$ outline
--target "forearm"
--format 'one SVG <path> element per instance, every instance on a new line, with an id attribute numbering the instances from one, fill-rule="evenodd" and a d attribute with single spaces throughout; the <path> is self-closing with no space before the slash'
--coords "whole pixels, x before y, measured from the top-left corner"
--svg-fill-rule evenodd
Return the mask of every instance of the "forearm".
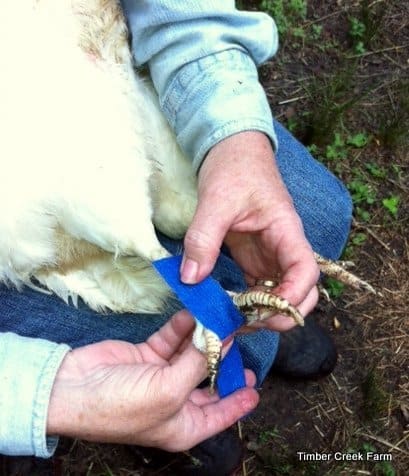
<path id="1" fill-rule="evenodd" d="M 275 145 L 275 138 L 270 109 L 264 91 L 259 83 L 256 66 L 274 54 L 277 48 L 277 33 L 274 23 L 270 17 L 261 13 L 240 12 L 235 9 L 234 2 L 190 1 L 182 3 L 168 0 L 144 2 L 133 0 L 123 0 L 133 38 L 133 51 L 137 64 L 148 64 L 164 113 L 175 131 L 179 143 L 187 155 L 193 159 L 196 171 L 211 147 L 225 138 L 241 131 L 255 130 L 265 133 Z"/>
<path id="2" fill-rule="evenodd" d="M 62 360 L 70 348 L 63 344 L 59 345 L 48 341 L 23 337 L 10 333 L 0 333 L 0 386 L 1 390 L 0 409 L 0 453 L 12 455 L 34 455 L 40 457 L 50 457 L 54 451 L 57 443 L 57 438 L 46 438 L 46 428 L 49 399 L 55 376 Z"/>

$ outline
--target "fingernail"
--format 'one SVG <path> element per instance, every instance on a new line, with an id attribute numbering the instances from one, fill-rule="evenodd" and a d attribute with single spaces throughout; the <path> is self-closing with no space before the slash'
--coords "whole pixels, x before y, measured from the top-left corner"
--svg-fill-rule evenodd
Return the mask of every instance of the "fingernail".
<path id="1" fill-rule="evenodd" d="M 248 398 L 244 398 L 241 403 L 243 411 L 245 412 L 245 416 L 249 414 L 255 408 L 256 404 L 256 402 L 252 399 Z"/>
<path id="2" fill-rule="evenodd" d="M 186 283 L 187 284 L 195 284 L 197 281 L 197 276 L 199 268 L 198 263 L 194 260 L 187 258 L 182 266 L 181 277 L 182 282 Z"/>

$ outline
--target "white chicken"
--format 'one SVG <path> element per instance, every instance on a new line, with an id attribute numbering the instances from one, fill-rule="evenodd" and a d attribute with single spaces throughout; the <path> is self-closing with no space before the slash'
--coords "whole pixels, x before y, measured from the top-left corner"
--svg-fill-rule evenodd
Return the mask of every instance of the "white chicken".
<path id="1" fill-rule="evenodd" d="M 0 95 L 0 155 L 2 174 L 0 190 L 0 281 L 18 286 L 39 284 L 66 300 L 77 304 L 78 297 L 97 311 L 110 310 L 117 312 L 152 313 L 160 311 L 170 291 L 149 263 L 168 254 L 157 239 L 153 226 L 172 238 L 182 238 L 191 221 L 197 204 L 196 178 L 189 160 L 182 153 L 160 109 L 157 97 L 150 83 L 136 75 L 128 42 L 128 32 L 119 2 L 114 0 L 0 0 L 0 56 L 1 60 Z M 259 292 L 237 297 L 236 303 L 249 309 L 258 299 L 260 305 L 277 307 L 302 322 L 300 314 L 284 300 L 268 293 L 268 298 Z M 203 350 L 208 348 L 213 333 L 197 326 L 194 343 Z"/>
<path id="2" fill-rule="evenodd" d="M 169 237 L 181 239 L 191 221 L 197 203 L 196 178 L 190 162 L 182 153 L 160 109 L 157 96 L 148 80 L 137 76 L 128 43 L 128 32 L 119 2 L 115 0 L 1 0 L 0 5 L 0 54 L 3 62 L 0 84 L 1 124 L 0 153 L 3 178 L 0 189 L 0 281 L 20 287 L 25 285 L 38 287 L 37 283 L 76 306 L 79 297 L 94 310 L 139 313 L 156 313 L 161 311 L 170 290 L 151 265 L 152 260 L 169 256 L 156 237 L 154 226 Z M 221 350 L 221 342 L 215 334 L 198 323 L 193 338 L 194 344 L 208 355 L 208 365 L 213 387 Z"/>
<path id="3" fill-rule="evenodd" d="M 0 278 L 16 284 L 32 282 L 33 278 L 66 300 L 80 297 L 95 310 L 108 309 L 119 312 L 157 312 L 168 292 L 148 263 L 167 254 L 156 238 L 153 223 L 170 237 L 181 237 L 189 224 L 196 206 L 196 179 L 189 162 L 182 154 L 159 108 L 158 101 L 149 83 L 136 76 L 128 44 L 128 34 L 120 7 L 116 0 L 39 0 L 21 1 L 3 0 L 0 5 L 0 48 L 2 60 L 1 94 L 1 155 L 3 179 L 0 189 Z"/>

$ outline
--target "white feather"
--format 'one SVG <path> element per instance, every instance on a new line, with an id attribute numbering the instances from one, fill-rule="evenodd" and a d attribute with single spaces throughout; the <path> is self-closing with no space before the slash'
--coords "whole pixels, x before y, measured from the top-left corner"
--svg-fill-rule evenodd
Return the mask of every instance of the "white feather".
<path id="1" fill-rule="evenodd" d="M 114 0 L 24 0 L 0 0 L 0 58 L 1 63 L 0 90 L 0 156 L 2 175 L 0 190 L 0 280 L 20 285 L 34 278 L 65 300 L 75 303 L 79 296 L 92 308 L 99 311 L 107 309 L 119 312 L 158 312 L 169 292 L 148 263 L 167 254 L 156 238 L 153 225 L 172 237 L 182 237 L 196 208 L 196 180 L 189 161 L 183 155 L 159 107 L 158 100 L 150 84 L 135 74 L 127 41 L 127 32 L 118 2 Z"/>

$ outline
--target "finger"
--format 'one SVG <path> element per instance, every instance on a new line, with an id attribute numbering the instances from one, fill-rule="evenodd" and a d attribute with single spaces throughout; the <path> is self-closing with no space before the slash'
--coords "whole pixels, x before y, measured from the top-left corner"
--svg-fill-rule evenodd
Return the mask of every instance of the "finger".
<path id="1" fill-rule="evenodd" d="M 184 342 L 191 334 L 195 326 L 195 322 L 189 311 L 183 310 L 178 312 L 160 329 L 150 337 L 146 342 L 151 348 L 155 352 L 162 358 L 167 361 L 180 349 Z"/>
<path id="2" fill-rule="evenodd" d="M 215 207 L 212 200 L 201 200 L 199 204 L 192 222 L 185 236 L 184 243 L 184 254 L 181 267 L 181 280 L 187 284 L 195 284 L 208 276 L 213 269 L 218 256 L 225 236 L 231 224 L 226 213 L 214 213 Z"/>
<path id="3" fill-rule="evenodd" d="M 203 406 L 210 403 L 214 403 L 220 400 L 220 398 L 217 393 L 213 394 L 209 394 L 209 387 L 197 389 L 191 393 L 190 400 L 195 404 L 199 406 Z M 245 369 L 245 378 L 247 387 L 254 387 L 256 384 L 256 378 L 255 373 L 248 369 Z"/>
<path id="4" fill-rule="evenodd" d="M 186 400 L 194 389 L 207 377 L 207 364 L 205 356 L 191 344 L 179 355 L 174 359 L 169 368 L 169 381 L 172 381 L 175 389 L 178 393 L 181 400 L 182 401 Z"/>
<path id="5" fill-rule="evenodd" d="M 297 306 L 304 301 L 319 279 L 319 269 L 310 247 L 306 241 L 303 245 L 298 246 L 296 252 L 288 250 L 287 252 L 283 250 L 282 254 L 290 253 L 284 258 L 280 258 L 280 266 L 283 271 L 282 279 L 280 285 L 274 290 L 277 294 L 286 299 L 292 304 Z"/>
<path id="6" fill-rule="evenodd" d="M 175 356 L 171 362 L 170 368 L 172 374 L 170 378 L 175 382 L 175 388 L 177 388 L 182 400 L 187 398 L 191 393 L 208 375 L 207 360 L 205 356 L 191 344 L 179 354 Z M 223 359 L 233 343 L 233 338 L 228 338 L 223 341 L 222 354 Z"/>
<path id="7" fill-rule="evenodd" d="M 223 431 L 231 426 L 238 420 L 247 414 L 255 408 L 260 400 L 257 391 L 251 388 L 247 387 L 235 392 L 227 397 L 217 401 L 208 403 L 198 408 L 192 404 L 185 406 L 182 411 L 177 417 L 177 428 L 172 424 L 172 431 L 175 436 L 165 449 L 172 451 L 180 451 L 188 449 L 209 438 Z"/>

